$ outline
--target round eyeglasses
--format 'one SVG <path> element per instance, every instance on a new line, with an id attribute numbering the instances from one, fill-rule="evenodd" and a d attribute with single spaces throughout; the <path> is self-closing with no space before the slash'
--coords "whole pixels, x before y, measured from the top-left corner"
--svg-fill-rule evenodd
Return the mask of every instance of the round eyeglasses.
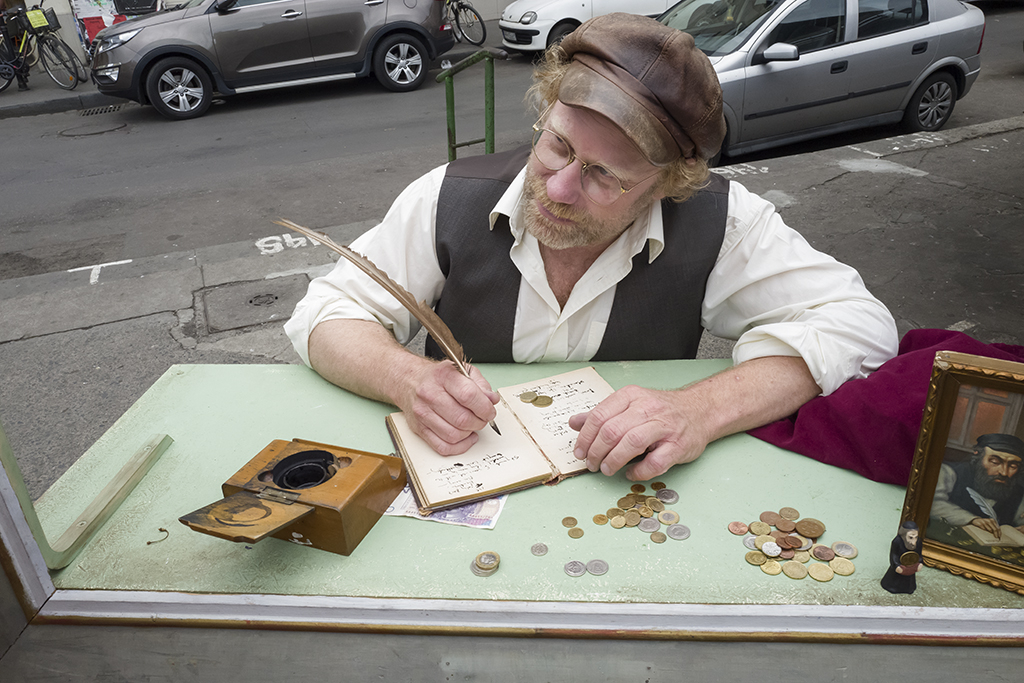
<path id="1" fill-rule="evenodd" d="M 624 194 L 629 192 L 645 181 L 659 173 L 660 169 L 640 180 L 628 188 L 610 171 L 600 165 L 581 161 L 581 186 L 585 194 L 598 205 L 607 206 L 612 204 Z M 538 162 L 548 170 L 557 172 L 565 168 L 577 158 L 570 144 L 557 133 L 533 124 L 532 151 Z"/>

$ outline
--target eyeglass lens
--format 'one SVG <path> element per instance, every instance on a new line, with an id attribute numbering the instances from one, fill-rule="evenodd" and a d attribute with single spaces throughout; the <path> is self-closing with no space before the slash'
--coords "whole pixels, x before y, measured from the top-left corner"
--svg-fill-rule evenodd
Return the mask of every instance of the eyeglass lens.
<path id="1" fill-rule="evenodd" d="M 615 202 L 626 190 L 616 176 L 600 165 L 583 163 L 581 170 L 581 185 L 584 192 L 595 202 L 602 205 L 608 205 Z M 568 166 L 575 157 L 574 152 L 567 142 L 555 133 L 545 129 L 539 129 L 534 132 L 533 143 L 533 151 L 538 161 L 550 171 L 559 171 Z"/>

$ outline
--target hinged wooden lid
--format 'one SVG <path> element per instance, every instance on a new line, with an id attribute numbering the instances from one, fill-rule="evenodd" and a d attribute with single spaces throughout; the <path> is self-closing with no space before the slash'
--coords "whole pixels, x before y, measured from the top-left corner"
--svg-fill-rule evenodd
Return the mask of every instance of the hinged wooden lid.
<path id="1" fill-rule="evenodd" d="M 241 491 L 179 518 L 182 523 L 197 531 L 230 541 L 254 543 L 269 536 L 313 512 L 314 507 L 294 502 L 296 494 L 272 489 L 273 494 L 267 494 L 268 488 L 259 493 Z M 281 498 L 274 494 L 285 494 Z"/>

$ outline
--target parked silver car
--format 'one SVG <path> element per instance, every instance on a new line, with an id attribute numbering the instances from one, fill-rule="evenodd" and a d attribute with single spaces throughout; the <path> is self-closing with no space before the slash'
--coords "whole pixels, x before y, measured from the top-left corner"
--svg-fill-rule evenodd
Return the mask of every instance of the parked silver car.
<path id="1" fill-rule="evenodd" d="M 957 100 L 967 94 L 980 72 L 980 57 L 985 21 L 982 11 L 960 0 L 683 0 L 658 18 L 661 22 L 692 34 L 698 46 L 708 55 L 722 83 L 728 131 L 722 154 L 735 155 L 857 128 L 902 122 L 909 131 L 935 131 L 947 123 Z"/>
<path id="2" fill-rule="evenodd" d="M 199 117 L 209 108 L 214 90 L 224 95 L 352 78 L 373 74 L 384 87 L 394 91 L 411 91 L 424 83 L 431 60 L 455 45 L 450 25 L 443 18 L 444 0 L 194 0 L 189 0 L 166 10 L 118 23 L 99 32 L 93 42 L 92 77 L 100 92 L 153 105 L 160 114 L 172 120 Z"/>

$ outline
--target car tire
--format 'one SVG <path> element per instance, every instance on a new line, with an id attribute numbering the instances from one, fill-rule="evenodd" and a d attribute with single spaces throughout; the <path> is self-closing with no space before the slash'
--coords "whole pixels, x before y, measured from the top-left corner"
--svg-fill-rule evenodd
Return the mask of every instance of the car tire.
<path id="1" fill-rule="evenodd" d="M 146 92 L 148 100 L 161 115 L 170 120 L 183 120 L 196 118 L 205 114 L 211 105 L 213 90 L 211 80 L 205 70 L 193 60 L 182 57 L 170 57 L 157 62 L 150 70 L 146 78 Z"/>
<path id="2" fill-rule="evenodd" d="M 561 43 L 562 40 L 579 26 L 571 22 L 562 22 L 553 27 L 548 36 L 546 46 L 549 48 L 554 45 Z"/>
<path id="3" fill-rule="evenodd" d="M 429 65 L 426 49 L 420 40 L 408 34 L 400 33 L 388 36 L 379 43 L 375 50 L 373 60 L 373 69 L 375 77 L 387 89 L 396 92 L 405 92 L 417 89 L 425 82 Z"/>
<path id="4" fill-rule="evenodd" d="M 905 129 L 911 132 L 935 131 L 942 128 L 948 121 L 952 114 L 957 97 L 957 87 L 955 79 L 948 72 L 938 72 L 929 77 L 915 92 L 906 108 L 903 121 Z"/>

